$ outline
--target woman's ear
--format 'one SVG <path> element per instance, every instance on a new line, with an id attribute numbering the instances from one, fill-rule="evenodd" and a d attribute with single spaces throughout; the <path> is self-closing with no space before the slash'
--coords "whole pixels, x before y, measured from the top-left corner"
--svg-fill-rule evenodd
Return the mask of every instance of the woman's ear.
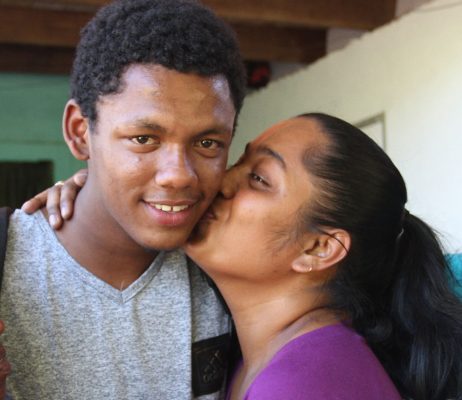
<path id="1" fill-rule="evenodd" d="M 338 229 L 334 229 L 322 234 L 316 235 L 309 235 L 312 237 L 305 241 L 303 252 L 292 262 L 292 269 L 297 272 L 304 273 L 315 271 L 322 271 L 338 264 L 341 260 L 345 258 L 349 250 L 351 243 L 351 238 L 347 231 Z"/>
<path id="2" fill-rule="evenodd" d="M 63 116 L 63 136 L 71 152 L 76 159 L 81 160 L 89 160 L 89 126 L 88 119 L 83 116 L 79 105 L 72 98 L 66 104 Z"/>

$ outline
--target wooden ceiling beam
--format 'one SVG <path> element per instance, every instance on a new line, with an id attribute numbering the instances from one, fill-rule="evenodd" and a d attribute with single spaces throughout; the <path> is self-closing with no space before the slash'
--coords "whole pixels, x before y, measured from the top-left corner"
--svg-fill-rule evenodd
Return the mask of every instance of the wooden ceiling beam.
<path id="1" fill-rule="evenodd" d="M 0 5 L 0 44 L 35 45 L 42 49 L 50 47 L 74 48 L 78 41 L 80 28 L 91 18 L 92 13 L 82 12 L 70 12 L 64 11 L 5 6 Z M 325 54 L 325 44 L 326 34 L 324 30 L 316 30 L 266 25 L 251 26 L 246 24 L 233 24 L 233 28 L 236 30 L 244 59 L 253 60 L 282 61 L 291 62 L 310 62 Z M 22 65 L 23 55 L 18 49 L 19 53 L 19 65 Z"/>
<path id="2" fill-rule="evenodd" d="M 382 24 L 393 18 L 396 0 L 232 0 L 202 0 L 221 16 L 229 21 L 237 33 L 243 55 L 246 60 L 258 60 L 309 63 L 323 56 L 326 51 L 326 27 L 343 27 L 359 29 L 369 29 Z M 2 55 L 1 65 L 2 69 L 18 66 L 17 70 L 23 70 L 27 67 L 33 72 L 67 73 L 70 67 L 75 46 L 78 42 L 80 30 L 94 14 L 96 9 L 108 2 L 107 0 L 0 0 L 0 40 Z M 57 55 L 52 55 L 54 47 Z"/>
<path id="3" fill-rule="evenodd" d="M 293 30 L 280 30 L 272 28 L 265 28 L 255 31 L 245 26 L 237 26 L 236 31 L 242 44 L 241 49 L 244 59 L 258 61 L 262 60 L 271 61 L 310 63 L 321 57 L 325 54 L 325 31 L 314 31 L 310 32 Z M 70 73 L 75 50 L 73 47 L 51 46 L 42 46 L 22 44 L 8 44 L 2 43 L 0 47 L 0 71 L 7 72 L 64 74 Z"/>
<path id="4" fill-rule="evenodd" d="M 9 6 L 15 6 L 36 9 L 41 9 L 61 11 L 68 11 L 72 12 L 79 11 L 88 12 L 93 14 L 102 6 L 111 2 L 110 0 L 0 0 L 0 5 Z"/>
<path id="5" fill-rule="evenodd" d="M 78 42 L 80 30 L 92 16 L 92 13 L 80 12 L 68 12 L 53 10 L 35 9 L 20 7 L 4 6 L 0 5 L 0 43 L 31 44 L 42 46 L 51 46 L 74 47 Z"/>
<path id="6" fill-rule="evenodd" d="M 0 72 L 7 72 L 32 73 L 59 74 L 69 75 L 70 73 L 74 56 L 74 49 L 70 48 L 34 46 L 10 44 L 0 44 Z"/>
<path id="7" fill-rule="evenodd" d="M 289 62 L 310 63 L 320 58 L 326 54 L 326 30 L 313 30 L 293 28 L 281 28 L 270 26 L 261 26 L 257 28 L 246 25 L 234 24 L 233 27 L 237 34 L 240 45 L 242 55 L 245 60 L 262 61 L 274 61 Z"/>
<path id="8" fill-rule="evenodd" d="M 270 0 L 235 0 L 231 1 L 223 0 L 203 0 L 203 3 L 211 7 L 219 15 L 230 22 L 267 23 L 298 27 L 319 28 L 346 28 L 366 30 L 372 29 L 392 20 L 395 14 L 395 0 Z"/>
<path id="9" fill-rule="evenodd" d="M 218 15 L 231 22 L 240 23 L 267 23 L 301 27 L 330 28 L 334 27 L 370 30 L 392 20 L 395 14 L 396 0 L 263 0 L 203 0 L 203 3 L 212 8 Z M 40 9 L 52 9 L 64 11 L 84 11 L 93 13 L 96 9 L 109 2 L 106 0 L 0 0 L 0 4 L 25 6 Z"/>

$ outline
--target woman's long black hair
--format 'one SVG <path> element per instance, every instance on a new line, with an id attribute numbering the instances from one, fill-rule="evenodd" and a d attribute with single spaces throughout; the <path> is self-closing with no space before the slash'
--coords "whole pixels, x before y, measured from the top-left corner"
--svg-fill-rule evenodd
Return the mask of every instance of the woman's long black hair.
<path id="1" fill-rule="evenodd" d="M 318 230 L 324 227 L 342 228 L 351 235 L 351 246 L 347 256 L 338 267 L 336 275 L 327 285 L 333 308 L 349 315 L 353 326 L 367 341 L 404 397 L 415 400 L 435 400 L 462 399 L 462 304 L 450 287 L 450 271 L 436 235 L 429 226 L 406 210 L 407 195 L 405 183 L 400 173 L 385 152 L 360 130 L 344 121 L 324 114 L 314 113 L 300 116 L 316 121 L 330 144 L 321 152 L 307 151 L 303 161 L 309 173 L 319 182 L 320 194 L 310 206 L 304 218 L 305 227 Z"/>

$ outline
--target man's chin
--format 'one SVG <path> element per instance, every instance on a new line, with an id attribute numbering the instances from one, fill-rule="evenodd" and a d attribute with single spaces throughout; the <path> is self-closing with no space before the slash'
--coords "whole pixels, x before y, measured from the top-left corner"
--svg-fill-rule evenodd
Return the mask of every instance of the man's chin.
<path id="1" fill-rule="evenodd" d="M 143 242 L 142 246 L 148 251 L 154 252 L 165 251 L 169 251 L 176 250 L 184 246 L 184 245 L 188 239 L 189 235 L 185 234 L 179 235 L 158 235 L 153 238 L 149 238 Z"/>

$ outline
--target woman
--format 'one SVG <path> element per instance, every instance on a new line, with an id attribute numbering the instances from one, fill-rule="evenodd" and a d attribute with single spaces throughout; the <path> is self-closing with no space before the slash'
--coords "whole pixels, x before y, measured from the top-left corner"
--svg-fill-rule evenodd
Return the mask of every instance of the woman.
<path id="1" fill-rule="evenodd" d="M 448 286 L 448 268 L 436 237 L 426 224 L 406 210 L 406 188 L 401 175 L 386 154 L 362 132 L 342 120 L 322 114 L 306 114 L 277 124 L 249 144 L 244 155 L 227 173 L 219 196 L 199 224 L 185 251 L 216 283 L 232 312 L 242 351 L 242 360 L 230 385 L 228 399 L 400 399 L 433 400 L 462 399 L 462 305 Z"/>

